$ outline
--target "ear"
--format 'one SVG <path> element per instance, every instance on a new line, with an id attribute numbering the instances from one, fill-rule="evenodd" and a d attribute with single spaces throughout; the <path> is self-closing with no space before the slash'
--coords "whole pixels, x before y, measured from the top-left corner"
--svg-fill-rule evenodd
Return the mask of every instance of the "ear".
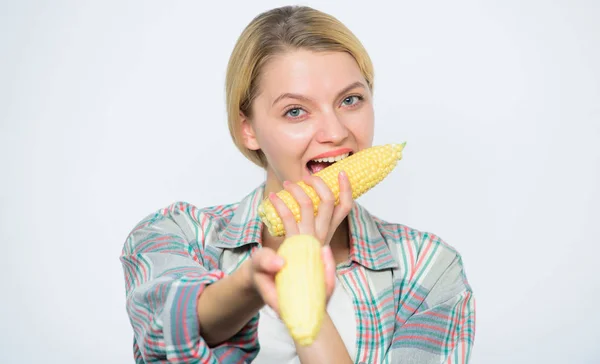
<path id="1" fill-rule="evenodd" d="M 256 150 L 260 149 L 256 136 L 254 128 L 250 120 L 249 120 L 241 111 L 239 115 L 240 119 L 241 129 L 243 142 L 246 148 L 252 150 Z"/>

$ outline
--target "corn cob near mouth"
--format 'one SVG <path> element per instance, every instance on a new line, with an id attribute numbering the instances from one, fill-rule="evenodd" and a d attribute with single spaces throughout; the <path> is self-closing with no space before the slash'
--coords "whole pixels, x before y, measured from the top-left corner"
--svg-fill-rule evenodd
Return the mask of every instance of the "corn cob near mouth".
<path id="1" fill-rule="evenodd" d="M 340 189 L 338 179 L 339 171 L 345 171 L 349 179 L 354 199 L 359 197 L 371 189 L 385 178 L 395 167 L 398 161 L 402 159 L 402 153 L 406 143 L 400 144 L 387 144 L 364 149 L 342 160 L 338 161 L 314 174 L 322 178 L 326 184 L 332 191 L 335 197 L 335 205 L 339 204 Z M 268 199 L 264 199 L 258 208 L 258 214 L 267 227 L 270 234 L 277 237 L 285 235 L 285 230 L 282 221 L 273 205 Z M 300 208 L 297 202 L 288 191 L 282 190 L 276 194 L 287 206 L 294 215 L 296 222 L 300 222 Z M 320 200 L 315 190 L 300 180 L 297 184 L 306 192 L 313 202 L 315 216 L 317 213 Z"/>

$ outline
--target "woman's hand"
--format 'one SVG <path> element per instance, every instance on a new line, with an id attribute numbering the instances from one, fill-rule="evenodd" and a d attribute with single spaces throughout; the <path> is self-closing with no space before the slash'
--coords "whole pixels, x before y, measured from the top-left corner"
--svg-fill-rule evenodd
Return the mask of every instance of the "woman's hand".
<path id="1" fill-rule="evenodd" d="M 289 209 L 282 200 L 278 198 L 276 194 L 272 193 L 268 196 L 280 216 L 286 232 L 286 237 L 298 234 L 309 234 L 314 236 L 321 241 L 324 246 L 329 245 L 334 234 L 341 223 L 347 216 L 351 210 L 353 203 L 352 193 L 350 183 L 345 173 L 341 172 L 338 178 L 340 187 L 339 204 L 335 207 L 335 198 L 331 190 L 320 177 L 313 175 L 305 177 L 303 181 L 314 189 L 319 197 L 320 201 L 317 214 L 315 217 L 313 204 L 310 198 L 299 185 L 285 181 L 283 185 L 285 190 L 289 192 L 299 204 L 300 208 L 301 221 L 297 223 Z"/>
<path id="2" fill-rule="evenodd" d="M 241 269 L 247 271 L 242 275 L 247 277 L 248 282 L 243 286 L 250 287 L 250 291 L 258 295 L 263 303 L 269 306 L 279 315 L 278 297 L 275 282 L 275 276 L 283 266 L 284 261 L 272 248 L 264 247 L 255 252 L 251 258 L 244 262 Z M 335 286 L 335 262 L 329 246 L 325 246 L 322 250 L 322 256 L 324 263 L 326 282 L 326 298 L 328 302 Z"/>

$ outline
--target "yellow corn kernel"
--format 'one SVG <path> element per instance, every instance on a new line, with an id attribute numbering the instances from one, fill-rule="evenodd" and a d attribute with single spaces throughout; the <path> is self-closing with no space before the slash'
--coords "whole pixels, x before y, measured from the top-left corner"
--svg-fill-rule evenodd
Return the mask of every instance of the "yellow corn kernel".
<path id="1" fill-rule="evenodd" d="M 319 333 L 326 306 L 326 293 L 324 264 L 321 253 L 322 244 L 313 235 L 295 235 L 285 239 L 278 250 L 278 254 L 286 260 L 283 268 L 277 273 L 275 280 L 278 298 L 278 304 L 280 316 L 294 340 L 301 345 L 305 346 L 311 344 Z"/>
<path id="2" fill-rule="evenodd" d="M 383 180 L 395 167 L 402 157 L 402 153 L 406 143 L 400 144 L 389 144 L 371 147 L 360 151 L 319 171 L 315 175 L 321 177 L 325 183 L 332 191 L 335 197 L 335 205 L 339 204 L 340 187 L 338 177 L 340 171 L 345 171 L 349 179 L 354 200 L 359 197 Z M 259 206 L 258 211 L 259 216 L 272 236 L 284 236 L 285 232 L 282 221 L 273 204 L 266 197 Z M 296 222 L 300 222 L 300 208 L 298 203 L 288 191 L 283 190 L 277 193 L 295 217 Z M 320 200 L 315 190 L 300 180 L 297 184 L 307 193 L 313 202 L 315 217 L 318 211 Z"/>

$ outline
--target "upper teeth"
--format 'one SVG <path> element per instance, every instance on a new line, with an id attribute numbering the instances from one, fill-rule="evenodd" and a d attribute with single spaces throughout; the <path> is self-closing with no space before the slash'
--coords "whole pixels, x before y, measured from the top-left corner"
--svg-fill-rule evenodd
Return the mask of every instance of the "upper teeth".
<path id="1" fill-rule="evenodd" d="M 331 163 L 339 161 L 349 156 L 350 153 L 347 153 L 333 157 L 329 157 L 316 159 L 312 160 L 315 162 L 327 162 Z"/>

